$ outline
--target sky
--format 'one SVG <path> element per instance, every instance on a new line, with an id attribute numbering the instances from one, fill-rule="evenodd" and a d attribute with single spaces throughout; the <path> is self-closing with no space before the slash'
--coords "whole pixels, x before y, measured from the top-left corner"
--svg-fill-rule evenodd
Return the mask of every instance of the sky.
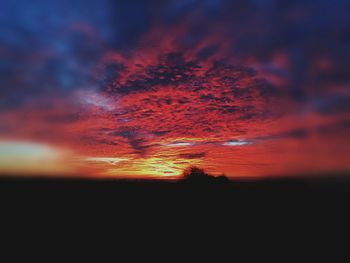
<path id="1" fill-rule="evenodd" d="M 197 166 L 215 175 L 224 174 L 233 178 L 260 178 L 266 176 L 286 176 L 332 174 L 350 171 L 350 15 L 350 2 L 346 0 L 285 1 L 271 0 L 118 0 L 51 0 L 1 0 L 0 8 L 0 174 L 129 178 L 178 178 L 187 167 Z"/>

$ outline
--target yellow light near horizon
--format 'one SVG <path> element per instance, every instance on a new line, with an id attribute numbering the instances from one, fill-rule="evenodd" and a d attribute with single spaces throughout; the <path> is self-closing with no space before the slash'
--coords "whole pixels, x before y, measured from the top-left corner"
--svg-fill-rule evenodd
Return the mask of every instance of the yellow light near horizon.
<path id="1" fill-rule="evenodd" d="M 110 176 L 122 177 L 133 178 L 153 178 L 166 179 L 179 178 L 187 167 L 194 165 L 198 165 L 199 161 L 180 158 L 176 158 L 172 159 L 169 158 L 152 157 L 148 158 L 135 159 L 129 162 L 128 165 L 108 169 L 104 174 Z"/>

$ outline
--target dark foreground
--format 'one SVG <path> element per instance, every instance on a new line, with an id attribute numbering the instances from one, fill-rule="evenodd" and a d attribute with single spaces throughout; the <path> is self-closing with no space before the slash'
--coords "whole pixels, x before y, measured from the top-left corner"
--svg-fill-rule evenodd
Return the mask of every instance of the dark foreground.
<path id="1" fill-rule="evenodd" d="M 246 207 L 275 206 L 282 210 L 291 210 L 295 208 L 310 206 L 316 209 L 316 206 L 331 207 L 338 205 L 347 204 L 350 196 L 350 177 L 345 176 L 331 180 L 326 178 L 318 179 L 269 179 L 254 181 L 231 181 L 227 180 L 199 181 L 182 180 L 176 181 L 115 180 L 74 179 L 19 178 L 5 177 L 0 177 L 0 195 L 2 205 L 17 205 L 42 206 L 48 209 L 60 209 L 62 206 L 54 207 L 63 203 L 66 207 L 75 206 L 79 209 L 96 206 L 110 206 L 111 210 L 117 210 L 123 206 L 130 207 L 144 208 L 154 205 L 162 205 L 165 211 L 176 206 L 196 208 L 217 208 L 223 206 L 228 211 L 242 206 Z"/>
<path id="2" fill-rule="evenodd" d="M 109 234 L 110 245 L 120 242 L 130 248 L 141 242 L 141 247 L 147 245 L 155 249 L 151 240 L 157 239 L 160 245 L 167 247 L 169 240 L 174 242 L 181 251 L 194 245 L 189 236 L 208 244 L 217 243 L 221 241 L 231 248 L 233 240 L 248 248 L 254 244 L 259 247 L 269 239 L 274 241 L 273 252 L 277 246 L 285 247 L 284 239 L 294 244 L 290 248 L 294 251 L 296 245 L 304 243 L 306 248 L 315 241 L 331 243 L 340 239 L 336 236 L 348 237 L 350 219 L 349 215 L 350 185 L 347 179 L 327 180 L 300 180 L 293 179 L 240 182 L 228 181 L 199 182 L 183 181 L 172 182 L 158 181 L 134 181 L 55 179 L 18 179 L 1 177 L 0 182 L 1 232 L 7 231 L 6 240 L 14 239 L 14 245 L 24 239 L 26 245 L 39 235 L 43 243 L 58 236 L 75 247 L 83 242 L 103 242 L 105 238 L 93 239 L 92 235 Z M 217 238 L 207 238 L 213 234 Z"/>

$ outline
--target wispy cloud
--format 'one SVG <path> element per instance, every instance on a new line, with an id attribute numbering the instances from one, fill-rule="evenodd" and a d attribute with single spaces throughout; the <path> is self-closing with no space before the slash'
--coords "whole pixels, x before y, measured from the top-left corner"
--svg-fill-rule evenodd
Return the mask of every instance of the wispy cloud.
<path id="1" fill-rule="evenodd" d="M 233 141 L 229 141 L 222 143 L 222 145 L 227 146 L 242 146 L 252 144 L 252 142 L 240 140 L 231 140 Z"/>
<path id="2" fill-rule="evenodd" d="M 117 165 L 119 163 L 124 161 L 128 161 L 129 160 L 128 158 L 124 158 L 108 157 L 90 157 L 83 159 L 88 162 L 101 163 L 105 163 L 113 165 Z"/>

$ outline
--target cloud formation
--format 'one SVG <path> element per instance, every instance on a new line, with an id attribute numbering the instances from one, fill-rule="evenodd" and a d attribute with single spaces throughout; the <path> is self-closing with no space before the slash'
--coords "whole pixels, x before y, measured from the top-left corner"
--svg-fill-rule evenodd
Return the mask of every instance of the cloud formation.
<path id="1" fill-rule="evenodd" d="M 99 160 L 106 166 L 105 174 L 177 175 L 187 166 L 196 164 L 214 173 L 224 172 L 229 175 L 257 175 L 340 169 L 350 169 L 343 156 L 348 153 L 346 135 L 349 131 L 349 73 L 350 62 L 348 1 L 340 0 L 335 4 L 329 1 L 319 0 L 311 2 L 303 1 L 251 0 L 159 1 L 69 0 L 55 1 L 15 1 L 4 0 L 0 9 L 0 138 L 17 140 L 25 139 L 70 147 L 80 155 Z M 114 158 L 126 158 L 111 170 L 110 164 Z"/>

